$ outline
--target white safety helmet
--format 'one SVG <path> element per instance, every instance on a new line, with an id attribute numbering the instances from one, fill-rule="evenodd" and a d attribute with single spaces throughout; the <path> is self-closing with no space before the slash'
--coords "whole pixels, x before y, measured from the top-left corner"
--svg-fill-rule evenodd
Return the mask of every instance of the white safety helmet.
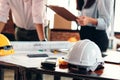
<path id="1" fill-rule="evenodd" d="M 87 71 L 93 71 L 100 65 L 104 63 L 104 61 L 102 57 L 101 52 L 98 46 L 93 42 L 87 39 L 83 40 L 81 40 L 75 43 L 75 44 L 70 50 L 66 58 L 64 59 L 70 64 L 77 65 L 82 68 L 82 67 L 87 69 Z"/>

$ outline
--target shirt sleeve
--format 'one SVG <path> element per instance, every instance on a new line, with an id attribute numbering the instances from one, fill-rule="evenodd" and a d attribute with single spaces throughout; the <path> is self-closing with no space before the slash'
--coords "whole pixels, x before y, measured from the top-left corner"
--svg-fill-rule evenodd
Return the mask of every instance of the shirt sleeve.
<path id="1" fill-rule="evenodd" d="M 8 23 L 7 22 L 9 14 L 9 12 L 10 8 L 8 3 L 7 0 L 0 0 L 0 22 Z"/>
<path id="2" fill-rule="evenodd" d="M 32 11 L 33 21 L 34 23 L 38 23 L 43 24 L 44 22 L 44 20 L 46 15 L 45 11 L 46 13 L 45 9 L 46 11 L 45 6 L 46 8 L 45 4 L 45 0 L 32 0 Z"/>
<path id="3" fill-rule="evenodd" d="M 98 24 L 96 28 L 96 29 L 105 30 L 108 28 L 111 22 L 111 12 L 112 8 L 111 10 L 112 1 L 110 0 L 96 0 L 98 1 L 97 5 L 98 3 L 97 8 L 98 6 L 98 17 L 97 21 L 98 19 Z"/>

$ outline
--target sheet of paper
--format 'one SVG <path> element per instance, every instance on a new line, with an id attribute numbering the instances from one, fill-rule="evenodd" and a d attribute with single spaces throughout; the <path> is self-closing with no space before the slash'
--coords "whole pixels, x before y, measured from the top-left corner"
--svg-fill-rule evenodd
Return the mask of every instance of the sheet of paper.
<path id="1" fill-rule="evenodd" d="M 27 53 L 30 53 L 29 51 L 17 51 L 19 52 L 8 56 L 6 56 L 0 57 L 0 61 L 2 61 L 14 64 L 19 65 L 24 67 L 33 68 L 40 68 L 41 64 L 41 62 L 45 61 L 46 59 L 47 58 L 49 57 L 38 57 L 36 58 L 37 57 L 33 58 L 29 58 L 27 55 Z M 52 57 L 57 58 L 62 57 L 66 55 L 65 53 L 59 53 L 55 54 L 50 52 L 40 52 L 40 54 L 45 53 L 49 55 L 50 58 L 51 57 L 54 58 Z M 31 51 L 31 54 L 34 53 L 39 53 L 37 51 L 33 51 L 32 53 Z"/>
<path id="2" fill-rule="evenodd" d="M 116 64 L 120 64 L 120 52 L 116 51 L 108 51 L 107 54 L 109 54 L 105 57 L 104 58 L 105 62 L 113 63 Z"/>

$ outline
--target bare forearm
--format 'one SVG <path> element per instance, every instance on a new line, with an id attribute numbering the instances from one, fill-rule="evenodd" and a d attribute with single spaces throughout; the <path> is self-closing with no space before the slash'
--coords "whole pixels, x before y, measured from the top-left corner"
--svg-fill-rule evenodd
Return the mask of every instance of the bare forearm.
<path id="1" fill-rule="evenodd" d="M 89 17 L 89 23 L 90 23 L 97 26 L 98 22 L 97 19 Z"/>
<path id="2" fill-rule="evenodd" d="M 35 24 L 38 35 L 40 41 L 44 40 L 45 38 L 43 25 L 41 24 Z"/>
<path id="3" fill-rule="evenodd" d="M 97 25 L 98 23 L 97 19 L 86 16 L 81 16 L 76 19 L 79 25 L 84 26 L 88 25 L 89 24 Z"/>
<path id="4" fill-rule="evenodd" d="M 5 23 L 1 22 L 0 23 L 0 33 L 1 33 L 5 25 Z"/>

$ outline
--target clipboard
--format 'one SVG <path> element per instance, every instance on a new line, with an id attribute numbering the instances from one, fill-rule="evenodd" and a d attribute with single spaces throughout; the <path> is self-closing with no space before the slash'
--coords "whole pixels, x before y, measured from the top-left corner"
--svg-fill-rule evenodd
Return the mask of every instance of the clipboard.
<path id="1" fill-rule="evenodd" d="M 74 15 L 69 11 L 63 7 L 51 5 L 45 5 L 48 7 L 58 14 L 59 15 L 65 19 L 69 21 L 76 21 L 77 17 Z"/>

